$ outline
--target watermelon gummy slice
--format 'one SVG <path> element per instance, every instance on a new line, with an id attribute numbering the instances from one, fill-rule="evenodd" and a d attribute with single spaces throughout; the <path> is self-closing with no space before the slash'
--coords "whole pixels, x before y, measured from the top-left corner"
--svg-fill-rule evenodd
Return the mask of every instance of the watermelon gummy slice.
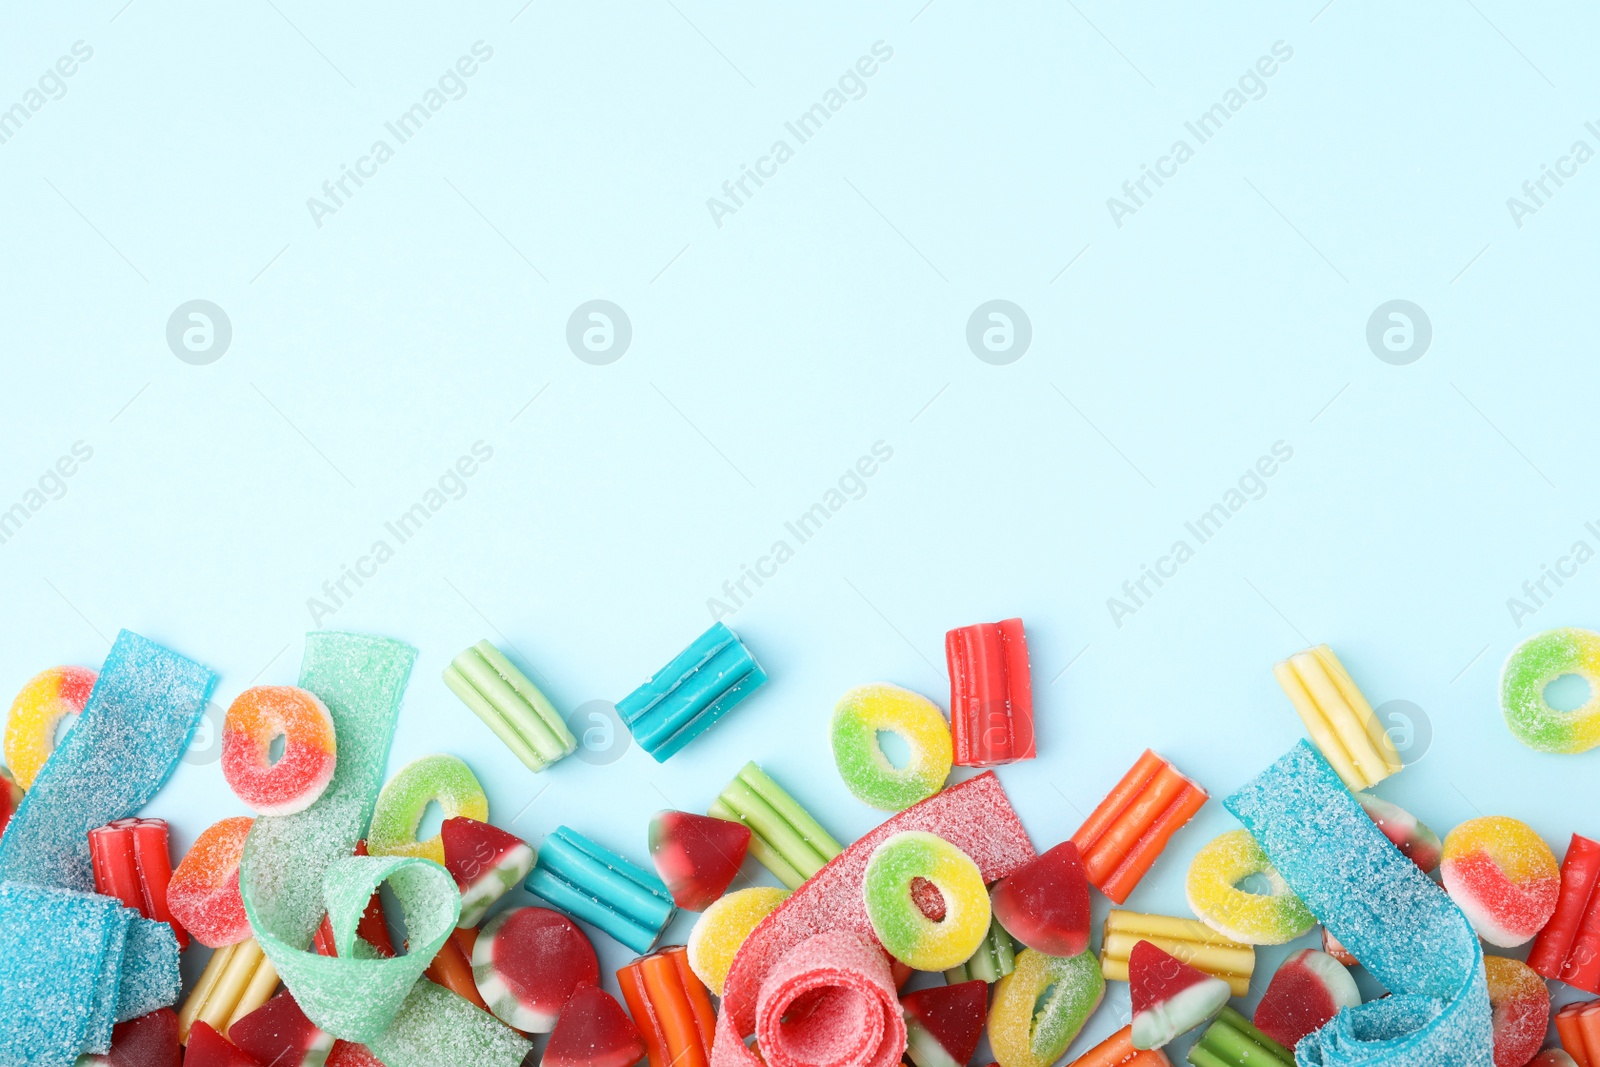
<path id="1" fill-rule="evenodd" d="M 461 914 L 457 925 L 462 928 L 476 926 L 491 905 L 529 875 L 536 859 L 534 851 L 521 839 L 488 823 L 459 816 L 442 821 L 440 833 L 444 854 L 444 865 L 462 890 Z"/>
<path id="2" fill-rule="evenodd" d="M 1361 998 L 1353 978 L 1340 961 L 1330 954 L 1311 949 L 1303 949 L 1291 954 L 1275 972 L 1254 1014 L 1253 1022 L 1256 1028 L 1281 1044 L 1291 1049 L 1305 1036 L 1326 1024 L 1341 1008 L 1359 1006 Z"/>
<path id="3" fill-rule="evenodd" d="M 648 835 L 649 850 L 656 869 L 678 906 L 689 911 L 703 911 L 722 895 L 738 873 L 749 846 L 752 831 L 744 824 L 680 811 L 662 810 L 650 820 Z"/>
<path id="4" fill-rule="evenodd" d="M 908 1039 L 907 1053 L 916 1067 L 966 1067 L 975 1052 L 987 1018 L 988 1006 L 988 984 L 980 979 L 954 985 L 927 988 L 901 997 L 901 1004 L 906 1020 Z"/>
<path id="5" fill-rule="evenodd" d="M 322 1067 L 335 1040 L 309 1020 L 289 992 L 285 990 L 275 995 L 259 1008 L 236 1021 L 228 1028 L 228 1040 L 253 1057 L 272 1067 Z"/>
<path id="6" fill-rule="evenodd" d="M 1131 950 L 1129 960 L 1129 979 L 1133 1013 L 1132 1042 L 1135 1048 L 1143 1050 L 1161 1047 L 1176 1037 L 1204 1023 L 1227 1003 L 1232 990 L 1225 981 L 1208 975 L 1181 961 L 1147 941 L 1140 941 Z"/>

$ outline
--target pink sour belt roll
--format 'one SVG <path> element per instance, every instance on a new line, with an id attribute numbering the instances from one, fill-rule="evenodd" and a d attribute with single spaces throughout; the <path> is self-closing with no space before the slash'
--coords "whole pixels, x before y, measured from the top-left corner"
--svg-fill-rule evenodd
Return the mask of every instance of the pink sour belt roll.
<path id="1" fill-rule="evenodd" d="M 899 1062 L 907 1043 L 906 1029 L 887 957 L 876 947 L 845 929 L 815 935 L 791 949 L 765 977 L 757 1002 L 756 1040 L 768 1067 L 891 1067 Z"/>

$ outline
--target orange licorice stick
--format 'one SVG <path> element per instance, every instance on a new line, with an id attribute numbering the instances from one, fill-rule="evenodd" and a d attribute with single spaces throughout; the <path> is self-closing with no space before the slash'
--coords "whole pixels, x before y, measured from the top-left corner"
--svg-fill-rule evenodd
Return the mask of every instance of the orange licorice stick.
<path id="1" fill-rule="evenodd" d="M 1582 1032 L 1580 1018 L 1581 1014 L 1596 1002 L 1581 1002 L 1567 1005 L 1555 1014 L 1554 1021 L 1561 1046 L 1579 1067 L 1591 1067 Z"/>
<path id="2" fill-rule="evenodd" d="M 452 937 L 447 938 L 425 972 L 425 977 L 450 990 L 484 1011 L 489 1010 L 477 989 L 473 974 L 470 956 L 463 948 L 459 941 Z"/>
<path id="3" fill-rule="evenodd" d="M 1587 1059 L 1591 1065 L 1600 1065 L 1600 1001 L 1591 1002 L 1578 1016 L 1578 1023 L 1582 1038 L 1582 1045 Z"/>
<path id="4" fill-rule="evenodd" d="M 1090 881 L 1115 902 L 1122 903 L 1164 848 L 1171 836 L 1195 814 L 1208 797 L 1204 790 L 1181 775 L 1171 764 L 1148 749 L 1072 838 L 1082 854 Z"/>
<path id="5" fill-rule="evenodd" d="M 1133 1047 L 1130 1025 L 1124 1027 L 1071 1063 L 1068 1067 L 1171 1067 L 1170 1062 L 1161 1050 L 1138 1050 Z"/>
<path id="6" fill-rule="evenodd" d="M 1101 887 L 1102 891 L 1115 903 L 1123 904 L 1136 885 L 1164 850 L 1173 835 L 1191 820 L 1208 799 L 1207 793 L 1196 785 L 1187 783 L 1170 805 L 1156 820 Z"/>
<path id="7" fill-rule="evenodd" d="M 625 1000 L 645 1042 L 651 1067 L 708 1067 L 715 1026 L 715 1015 L 706 989 L 689 966 L 684 946 L 670 946 L 636 960 L 616 973 Z"/>
<path id="8" fill-rule="evenodd" d="M 1165 762 L 1148 748 L 1105 798 L 1090 815 L 1072 838 L 1083 856 L 1087 857 L 1095 844 L 1104 834 L 1124 808 L 1139 794 L 1162 767 Z"/>

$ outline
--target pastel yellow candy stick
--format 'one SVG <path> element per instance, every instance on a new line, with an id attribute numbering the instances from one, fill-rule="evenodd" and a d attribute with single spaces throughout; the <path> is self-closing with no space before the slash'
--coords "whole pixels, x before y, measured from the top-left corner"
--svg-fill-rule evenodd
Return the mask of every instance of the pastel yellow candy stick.
<path id="1" fill-rule="evenodd" d="M 1143 939 L 1196 969 L 1228 982 L 1235 996 L 1247 995 L 1255 961 L 1254 947 L 1233 940 L 1213 930 L 1202 921 L 1112 909 L 1106 920 L 1100 958 L 1102 973 L 1107 980 L 1128 981 L 1128 958 L 1134 945 Z"/>
<path id="2" fill-rule="evenodd" d="M 1401 769 L 1403 764 L 1393 744 L 1368 703 L 1330 648 L 1322 644 L 1274 665 L 1274 674 L 1320 750 L 1350 789 L 1366 789 Z"/>
<path id="3" fill-rule="evenodd" d="M 254 939 L 247 940 L 216 950 L 179 1015 L 180 1038 L 186 1042 L 195 1022 L 205 1022 L 225 1037 L 232 1024 L 269 1000 L 278 985 L 278 975 Z"/>

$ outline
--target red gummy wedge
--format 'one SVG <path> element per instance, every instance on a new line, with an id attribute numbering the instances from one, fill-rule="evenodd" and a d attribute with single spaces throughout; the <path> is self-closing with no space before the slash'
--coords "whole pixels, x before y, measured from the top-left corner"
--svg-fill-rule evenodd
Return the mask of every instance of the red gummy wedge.
<path id="1" fill-rule="evenodd" d="M 1088 878 L 1077 847 L 1070 839 L 1055 846 L 995 885 L 991 894 L 993 913 L 1004 929 L 1025 946 L 1052 956 L 1073 957 L 1087 949 L 1091 922 Z"/>
<path id="2" fill-rule="evenodd" d="M 639 1032 L 615 998 L 597 986 L 591 985 L 577 989 L 563 1006 L 540 1063 L 542 1067 L 629 1067 L 645 1056 L 646 1048 Z"/>
<path id="3" fill-rule="evenodd" d="M 755 928 L 736 955 L 726 981 L 713 1054 L 713 1067 L 757 1062 L 741 1041 L 755 1029 L 757 995 L 769 971 L 790 949 L 818 933 L 846 929 L 871 943 L 876 943 L 864 904 L 863 884 L 866 865 L 874 849 L 886 838 L 902 831 L 919 830 L 936 834 L 966 853 L 977 865 L 986 883 L 1004 878 L 1037 856 L 1021 823 L 993 772 L 986 772 L 954 786 L 886 820 L 828 863 Z"/>
<path id="4" fill-rule="evenodd" d="M 341 1040 L 336 1040 L 323 1067 L 386 1067 L 365 1045 Z"/>
<path id="5" fill-rule="evenodd" d="M 491 1012 L 508 1025 L 528 1033 L 550 1033 L 564 1004 L 577 989 L 599 984 L 598 959 L 590 942 L 569 918 L 549 909 L 527 906 L 500 912 L 485 925 L 472 950 L 472 970 L 477 989 Z"/>
<path id="6" fill-rule="evenodd" d="M 272 1067 L 322 1067 L 333 1045 L 334 1039 L 309 1020 L 287 989 L 275 995 L 260 1007 L 241 1018 L 229 1027 L 228 1040 L 250 1055 Z"/>
<path id="7" fill-rule="evenodd" d="M 263 1067 L 262 1063 L 223 1038 L 213 1027 L 202 1021 L 196 1021 L 190 1029 L 182 1067 Z"/>
<path id="8" fill-rule="evenodd" d="M 1293 1049 L 1302 1038 L 1324 1026 L 1341 1008 L 1358 1006 L 1362 1001 L 1355 981 L 1343 964 L 1331 954 L 1311 949 L 1303 949 L 1291 954 L 1275 972 L 1254 1014 L 1253 1022 L 1256 1028 L 1287 1048 Z"/>
<path id="9" fill-rule="evenodd" d="M 908 1038 L 907 1053 L 916 1067 L 966 1067 L 975 1052 L 987 1018 L 988 1002 L 988 984 L 981 979 L 948 986 L 932 987 L 903 996 L 900 1001 L 906 1019 Z"/>
<path id="10" fill-rule="evenodd" d="M 1135 1049 L 1147 1050 L 1161 1047 L 1179 1035 L 1201 1025 L 1225 1005 L 1231 994 L 1230 986 L 1223 980 L 1210 976 L 1179 960 L 1146 940 L 1134 944 L 1129 957 L 1129 978 L 1132 1007 L 1132 1043 Z"/>
<path id="11" fill-rule="evenodd" d="M 179 1038 L 179 1022 L 176 1014 L 171 1008 L 164 1008 L 118 1024 L 113 1029 L 110 1049 L 106 1053 L 80 1057 L 77 1067 L 181 1067 L 182 1051 Z"/>
<path id="12" fill-rule="evenodd" d="M 536 854 L 523 840 L 491 824 L 463 817 L 452 817 L 442 822 L 440 833 L 444 854 L 444 865 L 455 879 L 462 892 L 462 904 L 458 927 L 475 927 L 491 905 L 507 892 L 521 883 L 533 869 Z"/>
<path id="13" fill-rule="evenodd" d="M 651 819 L 648 832 L 649 849 L 656 869 L 679 907 L 691 911 L 703 911 L 723 894 L 738 872 L 747 852 L 752 831 L 742 823 L 673 810 L 662 810 Z"/>

